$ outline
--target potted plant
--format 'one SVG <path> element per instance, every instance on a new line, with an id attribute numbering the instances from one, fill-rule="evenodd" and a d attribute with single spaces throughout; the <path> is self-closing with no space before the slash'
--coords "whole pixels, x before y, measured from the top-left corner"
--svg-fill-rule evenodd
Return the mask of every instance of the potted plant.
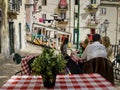
<path id="1" fill-rule="evenodd" d="M 66 65 L 66 61 L 64 59 L 62 54 L 55 54 L 55 50 L 53 49 L 48 48 L 44 48 L 42 51 L 42 53 L 37 57 L 36 57 L 31 66 L 32 68 L 32 74 L 35 75 L 40 75 L 42 76 L 43 84 L 44 86 L 50 88 L 50 87 L 54 87 L 55 86 L 56 76 L 58 74 L 64 74 L 65 72 Z"/>

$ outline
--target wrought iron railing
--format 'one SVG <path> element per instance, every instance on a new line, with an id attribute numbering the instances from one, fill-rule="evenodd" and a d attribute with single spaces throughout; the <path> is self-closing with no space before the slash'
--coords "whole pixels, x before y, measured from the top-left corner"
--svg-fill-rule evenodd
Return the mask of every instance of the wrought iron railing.
<path id="1" fill-rule="evenodd" d="M 120 2 L 120 0 L 102 0 L 100 1 L 105 1 L 116 2 Z"/>
<path id="2" fill-rule="evenodd" d="M 21 5 L 20 0 L 15 0 L 14 2 L 9 0 L 8 3 L 8 11 L 11 12 L 19 12 L 20 10 L 20 3 Z"/>
<path id="3" fill-rule="evenodd" d="M 93 19 L 88 19 L 86 23 L 88 25 L 98 25 L 99 23 L 99 19 L 91 20 Z"/>

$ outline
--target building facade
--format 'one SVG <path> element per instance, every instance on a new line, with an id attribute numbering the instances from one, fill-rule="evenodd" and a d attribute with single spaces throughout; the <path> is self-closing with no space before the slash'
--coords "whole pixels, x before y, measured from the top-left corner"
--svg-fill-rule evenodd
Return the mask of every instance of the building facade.
<path id="1" fill-rule="evenodd" d="M 119 14 L 120 12 L 119 7 L 120 1 L 118 0 L 29 0 L 30 3 L 33 4 L 32 9 L 31 7 L 32 12 L 33 13 L 28 15 L 31 15 L 29 19 L 30 20 L 33 22 L 30 24 L 29 25 L 31 29 L 30 30 L 31 34 L 37 34 L 35 33 L 39 31 L 39 32 L 41 35 L 45 35 L 51 38 L 54 38 L 57 32 L 57 34 L 58 38 L 62 38 L 63 35 L 69 35 L 70 39 L 70 41 L 74 44 L 78 44 L 82 41 L 87 37 L 90 39 L 92 34 L 97 33 L 102 34 L 100 35 L 105 36 L 106 35 L 110 37 L 112 45 L 113 44 L 118 44 L 120 39 L 119 36 L 120 33 L 119 32 L 120 24 L 119 26 L 120 18 L 119 20 L 120 15 Z M 103 22 L 107 19 L 109 22 L 109 26 L 106 28 L 104 27 Z M 112 15 L 111 10 L 113 11 L 114 15 Z M 32 15 L 32 19 L 31 18 L 31 17 Z M 113 35 L 114 33 L 114 37 Z"/>
<path id="2" fill-rule="evenodd" d="M 81 41 L 85 39 L 87 35 L 88 36 L 92 34 L 97 33 L 98 33 L 102 35 L 103 36 L 107 35 L 108 36 L 110 37 L 111 43 L 112 44 L 119 44 L 120 38 L 120 0 L 81 0 L 79 1 L 79 5 L 78 3 L 78 0 L 75 0 L 75 16 L 76 16 L 74 20 L 75 20 L 75 25 L 74 25 L 75 27 L 73 33 L 74 31 L 73 35 L 76 39 L 75 33 L 77 32 L 78 28 L 77 29 L 78 23 L 79 21 L 79 35 L 78 33 L 79 37 L 79 41 Z M 109 24 L 107 28 L 105 26 L 104 21 L 107 20 L 108 20 L 108 24 Z M 80 19 L 78 20 L 77 14 L 78 14 L 80 15 L 78 15 Z M 77 42 L 78 41 L 73 38 L 74 39 L 72 40 Z M 79 8 L 78 9 L 78 5 L 81 7 Z M 78 12 L 79 10 L 79 13 Z"/>
<path id="3" fill-rule="evenodd" d="M 1 36 L 0 34 L 0 52 L 4 57 L 8 57 L 12 54 L 16 52 L 18 50 L 25 47 L 26 39 L 25 41 L 26 36 L 25 38 L 26 33 L 25 35 L 26 29 L 26 24 L 24 23 L 26 23 L 25 19 L 26 21 L 25 17 L 26 19 L 25 14 L 25 1 L 23 0 L 2 0 L 4 1 L 0 1 L 1 17 L 0 21 L 1 20 L 0 32 Z"/>
<path id="4" fill-rule="evenodd" d="M 72 11 L 67 8 L 72 5 L 67 4 L 69 3 L 68 0 L 55 0 L 57 1 L 53 0 L 33 0 L 32 2 L 31 0 L 31 5 L 33 2 L 33 10 L 32 12 L 33 22 L 31 26 L 32 29 L 30 31 L 32 36 L 36 36 L 36 35 L 40 37 L 42 37 L 42 40 L 43 41 L 43 37 L 47 38 L 48 39 L 55 39 L 52 41 L 56 41 L 53 43 L 56 43 L 56 47 L 57 47 L 59 43 L 58 41 L 62 41 L 61 40 L 63 36 L 68 37 L 71 39 L 71 33 L 72 29 L 71 31 L 69 20 L 71 22 L 69 16 L 70 18 L 70 11 Z M 42 41 L 40 41 L 41 39 L 39 39 L 39 41 L 40 42 Z"/>
<path id="5" fill-rule="evenodd" d="M 120 44 L 119 41 L 120 43 L 120 0 L 101 0 L 99 8 L 99 15 L 100 21 L 101 23 L 99 24 L 103 24 L 103 23 L 106 18 L 109 22 L 109 25 L 106 32 L 107 36 L 109 36 L 111 40 L 111 43 L 114 44 Z M 104 32 L 100 34 L 102 34 L 104 37 L 105 33 Z"/>

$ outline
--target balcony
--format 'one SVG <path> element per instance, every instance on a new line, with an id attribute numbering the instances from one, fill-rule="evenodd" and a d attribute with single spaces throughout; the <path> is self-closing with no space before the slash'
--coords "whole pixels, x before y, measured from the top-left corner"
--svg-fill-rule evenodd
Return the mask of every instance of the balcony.
<path id="1" fill-rule="evenodd" d="M 103 1 L 114 2 L 120 2 L 120 0 L 100 0 Z"/>
<path id="2" fill-rule="evenodd" d="M 20 10 L 20 6 L 19 2 L 15 1 L 17 2 L 9 2 L 8 5 L 8 13 L 7 11 L 9 18 L 13 19 L 17 19 L 17 16 Z"/>
<path id="3" fill-rule="evenodd" d="M 63 21 L 58 21 L 58 23 L 56 24 L 61 25 L 67 25 L 68 23 L 68 21 L 66 20 L 61 20 Z"/>
<path id="4" fill-rule="evenodd" d="M 98 9 L 97 4 L 90 4 L 86 6 L 87 7 L 83 9 L 88 13 L 96 13 Z"/>
<path id="5" fill-rule="evenodd" d="M 120 0 L 101 0 L 100 5 L 109 5 L 113 6 L 118 5 L 120 6 Z"/>
<path id="6" fill-rule="evenodd" d="M 61 11 L 67 11 L 68 9 L 68 5 L 64 6 L 62 6 L 58 5 L 58 10 Z"/>
<path id="7" fill-rule="evenodd" d="M 87 27 L 94 28 L 99 24 L 99 19 L 94 20 L 92 19 L 88 19 L 86 23 Z"/>
<path id="8" fill-rule="evenodd" d="M 66 0 L 60 0 L 59 4 L 58 5 L 58 10 L 63 11 L 67 11 L 68 9 L 68 5 Z"/>

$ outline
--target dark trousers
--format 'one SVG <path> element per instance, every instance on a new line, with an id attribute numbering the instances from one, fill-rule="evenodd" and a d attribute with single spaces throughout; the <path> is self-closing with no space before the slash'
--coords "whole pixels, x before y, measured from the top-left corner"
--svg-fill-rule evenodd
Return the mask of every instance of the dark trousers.
<path id="1" fill-rule="evenodd" d="M 79 64 L 78 64 L 71 59 L 69 59 L 66 65 L 69 70 L 70 70 L 71 74 L 81 74 L 82 72 L 82 63 L 81 65 Z"/>

